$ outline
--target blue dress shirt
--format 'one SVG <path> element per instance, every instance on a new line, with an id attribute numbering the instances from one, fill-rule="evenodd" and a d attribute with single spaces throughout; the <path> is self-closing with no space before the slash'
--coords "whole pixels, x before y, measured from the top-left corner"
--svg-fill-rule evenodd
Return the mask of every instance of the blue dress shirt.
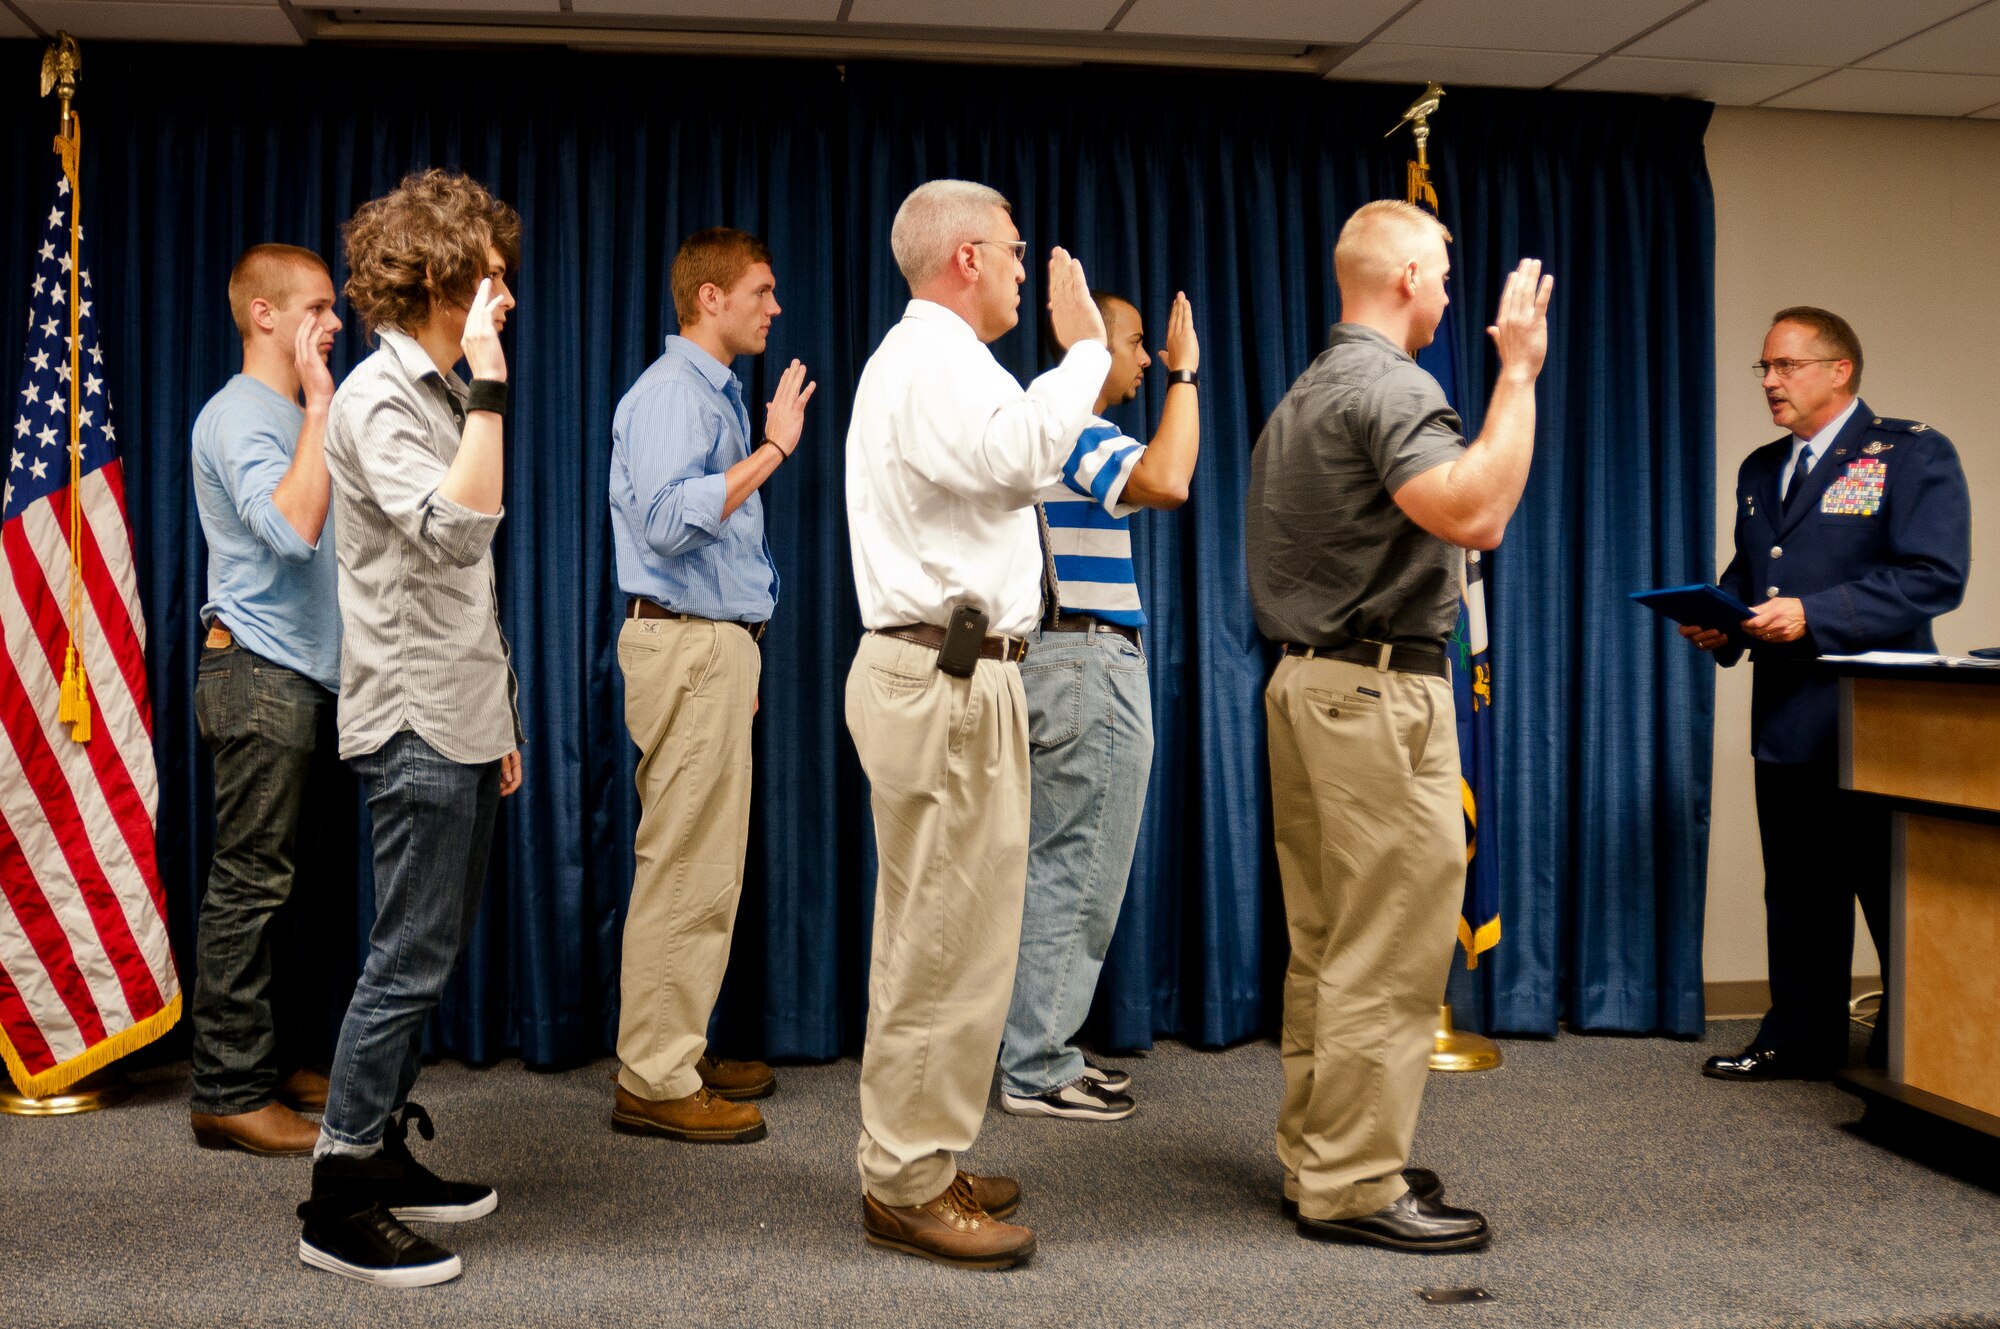
<path id="1" fill-rule="evenodd" d="M 305 415 L 299 405 L 252 377 L 238 373 L 204 406 L 193 429 L 193 487 L 200 520 L 208 546 L 208 599 L 199 613 L 204 626 L 220 619 L 243 649 L 308 677 L 333 692 L 339 689 L 342 628 L 337 596 L 333 513 L 329 510 L 317 545 L 305 542 L 278 509 L 272 496 L 291 464 Z"/>
<path id="2" fill-rule="evenodd" d="M 747 457 L 751 449 L 750 422 L 736 375 L 699 346 L 681 336 L 668 336 L 663 355 L 648 368 L 619 402 L 614 418 L 609 490 L 617 580 L 624 595 L 644 597 L 680 613 L 715 619 L 760 623 L 772 617 L 780 580 L 768 549 L 760 495 L 753 493 L 725 520 L 726 469 Z"/>

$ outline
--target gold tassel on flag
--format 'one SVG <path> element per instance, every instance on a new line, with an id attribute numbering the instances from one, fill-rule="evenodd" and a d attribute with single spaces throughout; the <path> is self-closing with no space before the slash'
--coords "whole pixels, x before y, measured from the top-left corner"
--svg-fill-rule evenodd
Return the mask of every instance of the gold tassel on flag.
<path id="1" fill-rule="evenodd" d="M 64 31 L 45 53 L 41 73 L 41 94 L 59 93 L 62 120 L 53 144 L 70 189 L 69 310 L 69 383 L 70 481 L 68 495 L 71 577 L 66 627 L 69 635 L 59 699 L 59 722 L 70 726 L 72 741 L 86 744 L 91 739 L 91 705 L 80 635 L 84 626 L 81 401 L 80 394 L 82 377 L 80 334 L 81 289 L 80 120 L 72 106 L 81 57 L 74 38 Z"/>

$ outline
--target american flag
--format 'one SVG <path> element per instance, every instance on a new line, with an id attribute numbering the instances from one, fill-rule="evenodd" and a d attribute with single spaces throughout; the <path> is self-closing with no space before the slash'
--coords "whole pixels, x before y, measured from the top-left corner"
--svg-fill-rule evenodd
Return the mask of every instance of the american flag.
<path id="1" fill-rule="evenodd" d="M 0 1053 L 21 1093 L 48 1095 L 171 1028 L 182 1005 L 155 855 L 157 786 L 145 665 L 145 638 L 122 475 L 87 266 L 77 273 L 79 366 L 76 417 L 81 426 L 81 617 L 75 641 L 88 682 L 89 740 L 79 743 L 58 716 L 69 628 L 73 568 L 70 512 L 72 185 L 59 168 L 33 269 L 25 359 L 10 426 L 0 444 L 6 463 L 0 496 L 0 620 L 6 650 L 0 657 Z"/>

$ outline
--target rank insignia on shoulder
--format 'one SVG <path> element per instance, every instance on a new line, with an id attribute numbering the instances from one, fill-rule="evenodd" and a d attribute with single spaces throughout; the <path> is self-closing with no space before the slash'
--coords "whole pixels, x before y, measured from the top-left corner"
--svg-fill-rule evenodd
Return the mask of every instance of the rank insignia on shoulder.
<path id="1" fill-rule="evenodd" d="M 1928 431 L 1930 427 L 1926 424 L 1917 423 L 1919 424 L 1912 424 L 1909 428 L 1911 433 L 1919 433 Z"/>
<path id="2" fill-rule="evenodd" d="M 1892 449 L 1895 444 L 1885 443 L 1879 440 L 1872 440 L 1862 447 L 1861 451 L 1867 456 L 1875 456 Z"/>

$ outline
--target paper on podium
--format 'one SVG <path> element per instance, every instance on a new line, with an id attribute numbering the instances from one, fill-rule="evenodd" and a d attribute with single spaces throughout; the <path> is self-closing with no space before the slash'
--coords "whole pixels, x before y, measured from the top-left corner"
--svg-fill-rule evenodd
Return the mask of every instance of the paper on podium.
<path id="1" fill-rule="evenodd" d="M 1714 586 L 1705 583 L 1630 593 L 1630 598 L 1679 623 L 1722 631 L 1739 641 L 1746 640 L 1741 630 L 1741 623 L 1755 616 L 1751 610 L 1734 597 Z"/>
<path id="2" fill-rule="evenodd" d="M 2000 659 L 1991 659 L 1930 653 L 1877 650 L 1855 654 L 1831 654 L 1818 657 L 1822 662 L 1911 667 L 1941 666 L 1967 668 L 2000 668 Z"/>

